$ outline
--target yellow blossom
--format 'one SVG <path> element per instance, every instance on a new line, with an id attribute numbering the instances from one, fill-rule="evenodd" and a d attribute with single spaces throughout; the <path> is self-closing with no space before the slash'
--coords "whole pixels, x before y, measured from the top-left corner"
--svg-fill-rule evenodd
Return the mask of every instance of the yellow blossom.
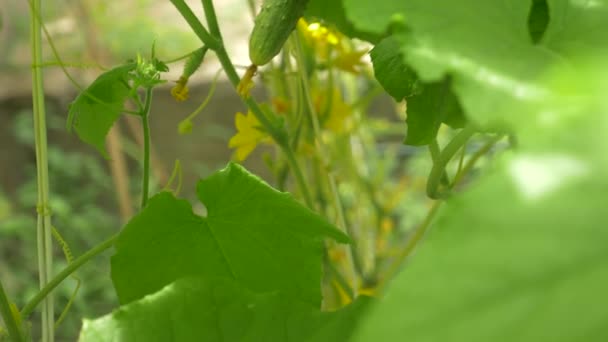
<path id="1" fill-rule="evenodd" d="M 260 123 L 250 110 L 246 115 L 238 112 L 235 117 L 235 125 L 238 132 L 229 140 L 229 148 L 236 148 L 235 155 L 236 159 L 240 161 L 245 160 L 250 153 L 254 150 L 259 143 L 267 143 L 271 142 L 269 135 L 260 128 Z"/>
<path id="2" fill-rule="evenodd" d="M 250 92 L 254 85 L 253 78 L 257 71 L 257 65 L 250 65 L 241 79 L 237 87 L 237 92 L 241 97 L 246 98 L 250 97 Z"/>
<path id="3" fill-rule="evenodd" d="M 349 105 L 344 102 L 341 92 L 338 87 L 334 87 L 330 94 L 313 89 L 313 100 L 316 112 L 319 116 L 322 127 L 336 133 L 340 133 L 348 129 L 347 120 L 351 113 L 351 109 Z"/>
<path id="4" fill-rule="evenodd" d="M 309 45 L 311 45 L 317 53 L 320 58 L 327 59 L 329 54 L 330 48 L 340 48 L 340 33 L 317 22 L 309 23 L 302 18 L 298 22 L 297 27 L 298 31 L 304 36 Z"/>
<path id="5" fill-rule="evenodd" d="M 189 90 L 187 86 L 188 79 L 184 77 L 180 77 L 180 78 L 176 83 L 176 84 L 171 90 L 171 94 L 176 101 L 184 101 L 188 98 Z"/>
<path id="6" fill-rule="evenodd" d="M 355 50 L 347 52 L 342 51 L 338 53 L 336 57 L 333 59 L 332 64 L 342 70 L 356 74 L 360 72 L 360 67 L 365 64 L 361 59 L 368 51 L 367 49 L 359 50 L 360 51 Z"/>

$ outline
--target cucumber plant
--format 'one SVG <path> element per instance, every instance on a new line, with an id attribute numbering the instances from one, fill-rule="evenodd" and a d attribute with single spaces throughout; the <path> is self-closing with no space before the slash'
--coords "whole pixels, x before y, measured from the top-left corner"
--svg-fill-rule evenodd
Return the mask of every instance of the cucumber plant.
<path id="1" fill-rule="evenodd" d="M 121 306 L 102 318 L 84 320 L 80 341 L 197 341 L 579 341 L 603 341 L 607 338 L 605 289 L 607 284 L 605 210 L 607 159 L 604 133 L 608 127 L 607 83 L 608 17 L 605 1 L 585 5 L 567 1 L 439 1 L 355 0 L 327 1 L 266 0 L 250 37 L 251 62 L 260 67 L 273 102 L 264 105 L 245 92 L 257 66 L 240 77 L 226 50 L 212 0 L 202 0 L 206 27 L 184 0 L 170 0 L 204 46 L 192 55 L 177 86 L 184 85 L 207 51 L 215 54 L 249 113 L 236 116 L 237 133 L 234 145 L 245 150 L 244 157 L 261 141 L 271 141 L 276 153 L 266 158 L 280 192 L 235 162 L 197 182 L 196 197 L 206 207 L 206 216 L 196 215 L 191 204 L 168 190 L 148 196 L 149 163 L 144 163 L 142 209 L 120 232 L 69 263 L 61 273 L 50 274 L 47 238 L 51 231 L 44 172 L 40 172 L 40 292 L 19 311 L 0 285 L 0 307 L 8 336 L 15 341 L 27 340 L 29 315 L 41 304 L 42 340 L 53 341 L 52 289 L 90 259 L 114 246 L 111 277 Z M 381 88 L 398 102 L 407 123 L 396 127 L 406 146 L 416 146 L 416 156 L 426 156 L 428 176 L 420 192 L 427 212 L 402 236 L 394 229 L 388 188 L 373 182 L 386 164 L 406 162 L 402 158 L 379 158 L 362 108 L 376 95 Z M 78 96 L 71 108 L 71 121 L 82 140 L 104 152 L 102 140 L 129 100 L 134 103 L 145 134 L 144 160 L 149 159 L 149 131 L 147 124 L 153 88 L 160 84 L 167 66 L 152 53 L 149 59 L 140 58 L 105 72 Z M 44 115 L 40 82 L 35 89 L 39 166 L 44 170 Z M 346 62 L 360 65 L 358 47 L 350 38 L 364 39 L 370 44 L 373 69 L 337 68 Z M 372 213 L 355 210 L 358 201 L 368 201 Z M 39 4 L 33 3 L 32 22 L 40 24 Z M 33 45 L 33 56 L 40 58 L 40 41 Z M 267 63 L 278 55 L 280 63 Z"/>

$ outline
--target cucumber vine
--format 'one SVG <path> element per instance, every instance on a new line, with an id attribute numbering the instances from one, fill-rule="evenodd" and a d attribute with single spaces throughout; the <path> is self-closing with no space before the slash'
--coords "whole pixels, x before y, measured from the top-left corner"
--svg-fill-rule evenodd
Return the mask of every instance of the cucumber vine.
<path id="1" fill-rule="evenodd" d="M 31 340 L 30 316 L 39 308 L 41 341 L 52 342 L 85 281 L 74 273 L 93 258 L 113 247 L 111 278 L 121 307 L 101 318 L 84 320 L 79 341 L 110 341 L 117 333 L 121 339 L 169 340 L 179 335 L 183 340 L 272 341 L 468 340 L 531 341 L 531 337 L 559 334 L 568 342 L 576 336 L 606 337 L 605 329 L 597 329 L 601 310 L 590 310 L 590 323 L 571 322 L 572 334 L 559 325 L 570 312 L 608 304 L 600 295 L 607 281 L 603 269 L 605 237 L 601 212 L 607 185 L 601 175 L 608 171 L 605 153 L 594 150 L 606 124 L 606 42 L 599 33 L 574 38 L 567 32 L 608 31 L 608 13 L 595 7 L 540 0 L 510 3 L 463 0 L 443 4 L 390 0 L 341 0 L 331 4 L 321 0 L 264 0 L 258 13 L 255 0 L 246 0 L 255 21 L 248 41 L 250 65 L 240 74 L 226 48 L 213 0 L 201 0 L 205 24 L 185 0 L 169 1 L 199 40 L 197 49 L 170 60 L 159 59 L 154 42 L 149 54 L 106 69 L 87 87 L 80 86 L 66 68 L 85 64 L 63 62 L 42 18 L 40 0 L 28 0 L 31 16 L 32 89 L 37 179 L 37 244 L 40 290 L 19 310 L 0 281 L 0 309 L 5 327 L 0 334 L 18 342 Z M 79 93 L 67 112 L 67 127 L 106 158 L 105 140 L 110 129 L 123 114 L 139 117 L 142 133 L 140 210 L 121 230 L 74 259 L 69 245 L 52 224 L 43 82 L 43 68 L 58 65 Z M 178 123 L 177 134 L 195 133 L 194 119 L 202 120 L 223 73 L 247 111 L 234 116 L 237 133 L 227 142 L 238 162 L 246 160 L 259 144 L 269 145 L 261 153 L 277 189 L 235 162 L 197 182 L 193 195 L 204 214 L 180 197 L 186 165 L 177 158 L 167 184 L 155 184 L 151 172 L 153 95 L 169 81 L 176 107 L 191 99 L 192 78 L 209 60 L 212 53 L 221 65 L 200 105 Z M 53 290 L 70 276 L 77 284 L 63 311 L 55 318 Z M 376 114 L 371 102 L 386 94 L 408 129 Z M 65 255 L 67 266 L 53 275 L 53 236 Z M 169 65 L 185 60 L 179 79 L 166 80 Z M 42 60 L 42 34 L 48 42 L 54 61 Z M 256 82 L 266 89 L 266 99 L 251 92 Z M 537 303 L 552 303 L 540 317 Z M 417 147 L 427 147 L 430 156 L 425 160 Z M 527 317 L 528 326 L 512 317 Z M 391 145 L 397 135 L 404 145 Z"/>

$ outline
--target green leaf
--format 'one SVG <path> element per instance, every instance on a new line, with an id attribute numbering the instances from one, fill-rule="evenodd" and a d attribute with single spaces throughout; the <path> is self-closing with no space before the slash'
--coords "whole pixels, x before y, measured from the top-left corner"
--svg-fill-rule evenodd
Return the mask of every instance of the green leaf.
<path id="1" fill-rule="evenodd" d="M 540 42 L 547 27 L 549 20 L 549 10 L 547 0 L 533 0 L 533 2 L 528 19 L 528 26 L 529 30 L 533 43 L 537 43 Z"/>
<path id="2" fill-rule="evenodd" d="M 391 24 L 400 24 L 407 23 L 406 9 L 408 9 L 406 1 L 382 0 L 377 1 L 359 0 L 342 0 L 345 8 L 346 16 L 356 29 L 381 35 L 390 29 Z"/>
<path id="3" fill-rule="evenodd" d="M 123 105 L 130 93 L 131 89 L 128 83 L 128 73 L 135 69 L 135 64 L 127 64 L 112 69 L 102 74 L 71 103 L 69 111 L 67 123 L 68 130 L 74 128 L 81 140 L 96 147 L 101 154 L 107 158 L 108 156 L 105 149 L 105 137 L 114 123 L 118 118 L 123 110 Z"/>
<path id="4" fill-rule="evenodd" d="M 515 101 L 534 101 L 545 96 L 545 90 L 537 82 L 546 66 L 556 62 L 556 57 L 549 52 L 533 45 L 530 38 L 527 25 L 530 4 L 527 0 L 512 3 L 491 1 L 482 3 L 475 1 L 462 0 L 443 4 L 434 3 L 433 6 L 445 7 L 440 14 L 429 2 L 423 3 L 419 1 L 417 11 L 410 9 L 408 18 L 415 38 L 404 41 L 403 49 L 408 63 L 413 66 L 423 80 L 436 81 L 441 79 L 447 74 L 452 75 L 454 91 L 458 96 L 467 116 L 483 127 L 500 128 L 509 122 L 507 108 Z M 450 26 L 438 25 L 436 19 L 438 15 Z"/>
<path id="5" fill-rule="evenodd" d="M 330 237 L 342 242 L 349 241 L 346 236 L 322 218 L 293 199 L 291 195 L 274 190 L 260 179 L 250 174 L 240 165 L 231 163 L 226 168 L 199 182 L 197 190 L 199 198 L 207 209 L 207 217 L 195 216 L 189 203 L 175 198 L 171 193 L 161 193 L 151 198 L 145 209 L 127 224 L 116 243 L 116 253 L 112 258 L 112 277 L 120 302 L 125 304 L 159 290 L 166 285 L 182 277 L 190 275 L 232 277 L 254 292 L 265 292 L 279 290 L 314 305 L 319 305 L 321 301 L 320 285 L 323 238 Z"/>
<path id="6" fill-rule="evenodd" d="M 464 120 L 461 107 L 455 95 L 450 89 L 450 83 L 447 79 L 443 81 L 432 83 L 421 86 L 421 90 L 419 94 L 407 99 L 407 133 L 405 141 L 406 144 L 416 146 L 427 145 L 433 141 L 442 122 L 448 123 L 455 128 L 460 128 L 464 125 Z"/>
<path id="7" fill-rule="evenodd" d="M 495 341 L 550 342 L 605 341 L 608 337 L 605 288 L 608 283 L 608 237 L 606 204 L 608 161 L 605 133 L 608 129 L 608 105 L 604 99 L 608 89 L 608 65 L 604 57 L 594 61 L 575 61 L 579 68 L 558 70 L 542 84 L 553 96 L 532 104 L 517 105 L 527 119 L 515 122 L 514 127 L 522 138 L 517 150 L 505 156 L 466 192 L 451 198 L 425 241 L 420 245 L 403 272 L 394 280 L 383 301 L 373 308 L 356 334 L 355 341 Z"/>
<path id="8" fill-rule="evenodd" d="M 541 45 L 533 44 L 528 27 L 532 1 L 478 1 L 472 0 L 446 1 L 432 1 L 418 0 L 402 1 L 380 0 L 372 2 L 357 0 L 345 0 L 344 5 L 347 17 L 361 29 L 375 27 L 382 29 L 391 24 L 391 14 L 405 17 L 412 39 L 403 39 L 402 49 L 406 63 L 412 66 L 422 80 L 429 82 L 439 81 L 448 74 L 453 76 L 453 85 L 468 118 L 472 119 L 480 126 L 486 128 L 504 128 L 513 126 L 512 114 L 519 109 L 514 106 L 529 102 L 542 101 L 548 94 L 541 81 L 543 75 L 552 67 L 578 67 L 571 62 L 573 56 L 605 53 L 607 49 L 608 9 L 602 2 L 549 1 L 549 22 Z"/>
<path id="9" fill-rule="evenodd" d="M 310 304 L 293 300 L 278 293 L 254 294 L 229 278 L 210 278 L 206 279 L 189 277 L 178 280 L 159 291 L 122 307 L 111 314 L 94 320 L 85 319 L 79 340 L 83 342 L 122 341 L 221 341 L 226 342 L 290 341 L 294 342 L 335 341 L 347 339 L 353 329 L 359 315 L 367 307 L 368 299 L 363 297 L 340 311 L 323 313 Z"/>
<path id="10" fill-rule="evenodd" d="M 549 15 L 550 21 L 542 40 L 543 45 L 562 56 L 571 60 L 576 57 L 583 57 L 587 55 L 604 55 L 608 53 L 608 12 L 608 5 L 605 0 L 581 2 L 570 0 L 547 0 L 549 5 Z"/>
<path id="11" fill-rule="evenodd" d="M 400 50 L 401 43 L 395 36 L 389 36 L 381 41 L 371 50 L 370 55 L 373 63 L 374 73 L 376 78 L 387 92 L 397 101 L 399 101 L 418 92 L 419 81 L 414 71 L 405 64 L 402 52 Z"/>
<path id="12" fill-rule="evenodd" d="M 368 41 L 374 43 L 378 42 L 381 38 L 380 34 L 369 31 L 357 30 L 353 24 L 347 19 L 344 10 L 343 0 L 334 0 L 330 1 L 318 0 L 309 0 L 305 14 L 305 18 L 310 21 L 316 21 L 321 20 L 326 23 L 332 24 L 342 33 L 352 38 L 356 38 Z"/>

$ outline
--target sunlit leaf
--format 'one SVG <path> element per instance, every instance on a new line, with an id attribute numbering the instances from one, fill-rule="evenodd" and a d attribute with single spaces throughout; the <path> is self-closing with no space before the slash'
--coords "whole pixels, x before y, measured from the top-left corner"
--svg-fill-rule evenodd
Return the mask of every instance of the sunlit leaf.
<path id="1" fill-rule="evenodd" d="M 198 183 L 197 192 L 208 213 L 206 217 L 195 215 L 188 201 L 176 199 L 171 193 L 163 192 L 151 198 L 145 209 L 127 224 L 116 243 L 117 254 L 112 257 L 112 277 L 120 302 L 126 304 L 154 292 L 182 277 L 191 275 L 232 277 L 251 290 L 261 292 L 280 290 L 300 300 L 316 305 L 321 303 L 320 282 L 323 238 L 330 237 L 342 242 L 349 241 L 346 236 L 323 219 L 293 199 L 290 194 L 278 192 L 237 164 L 231 165 Z"/>

